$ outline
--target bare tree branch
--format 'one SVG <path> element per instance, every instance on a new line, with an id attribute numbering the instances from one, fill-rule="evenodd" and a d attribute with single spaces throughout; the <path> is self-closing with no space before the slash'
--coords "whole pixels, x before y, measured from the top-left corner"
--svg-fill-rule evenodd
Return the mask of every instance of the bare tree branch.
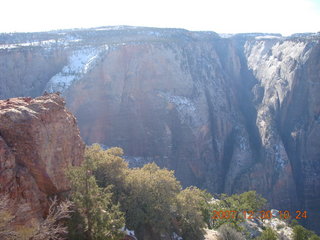
<path id="1" fill-rule="evenodd" d="M 52 201 L 52 202 L 49 209 L 49 213 L 47 217 L 39 226 L 35 233 L 30 239 L 31 240 L 61 240 L 66 238 L 64 237 L 67 233 L 67 227 L 63 224 L 64 220 L 70 218 L 70 213 L 72 212 L 70 209 L 71 205 L 72 205 L 70 201 L 66 201 L 62 202 L 59 205 L 57 198 L 55 197 Z"/>

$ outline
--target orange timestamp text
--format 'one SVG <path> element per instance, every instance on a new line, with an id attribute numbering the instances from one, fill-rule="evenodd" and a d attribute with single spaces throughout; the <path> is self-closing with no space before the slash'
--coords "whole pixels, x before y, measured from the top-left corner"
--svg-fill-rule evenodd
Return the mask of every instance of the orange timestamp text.
<path id="1" fill-rule="evenodd" d="M 298 210 L 294 212 L 286 210 L 278 211 L 277 214 L 273 215 L 271 211 L 272 210 L 264 211 L 257 211 L 259 212 L 251 211 L 242 211 L 242 212 L 231 210 L 214 210 L 213 212 L 212 210 L 213 216 L 210 218 L 215 219 L 236 219 L 240 218 L 249 219 L 256 219 L 254 218 L 263 219 L 269 219 L 273 218 L 286 219 L 294 218 L 298 220 L 303 219 L 307 219 L 308 215 L 307 211 L 304 211 Z"/>

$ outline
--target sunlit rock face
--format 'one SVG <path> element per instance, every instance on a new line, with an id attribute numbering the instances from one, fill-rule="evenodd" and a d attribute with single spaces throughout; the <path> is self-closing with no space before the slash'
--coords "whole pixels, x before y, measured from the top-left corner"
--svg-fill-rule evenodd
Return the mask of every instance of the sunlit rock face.
<path id="1" fill-rule="evenodd" d="M 64 100 L 56 94 L 51 94 L 33 99 L 31 98 L 15 98 L 7 100 L 0 100 L 0 194 L 6 194 L 10 199 L 10 211 L 15 217 L 14 223 L 19 224 L 29 224 L 33 221 L 40 221 L 45 215 L 48 209 L 50 203 L 49 199 L 56 195 L 60 195 L 70 190 L 69 182 L 66 176 L 66 170 L 71 166 L 76 166 L 80 164 L 83 159 L 84 148 L 74 116 L 66 110 Z"/>
<path id="2" fill-rule="evenodd" d="M 63 31 L 42 36 L 42 43 L 36 42 L 39 56 L 47 55 L 48 63 L 41 71 L 30 71 L 30 79 L 28 74 L 12 74 L 11 85 L 0 85 L 0 96 L 31 95 L 31 90 L 17 89 L 20 83 L 27 85 L 32 83 L 32 93 L 61 91 L 69 108 L 77 117 L 81 134 L 87 144 L 98 142 L 107 147 L 114 146 L 123 147 L 131 166 L 138 166 L 153 160 L 162 166 L 175 170 L 176 175 L 184 185 L 196 185 L 215 193 L 220 192 L 234 193 L 253 189 L 267 197 L 272 207 L 287 210 L 310 210 L 309 224 L 316 223 L 320 206 L 317 200 L 320 196 L 319 188 L 320 182 L 320 84 L 320 55 L 318 34 L 284 38 L 278 35 L 254 34 L 243 34 L 222 38 L 213 32 L 191 32 L 179 29 L 164 29 L 119 27 L 72 31 Z M 14 51 L 18 57 L 24 51 L 30 51 L 30 67 L 40 64 L 30 46 L 21 46 L 22 39 L 16 45 L 5 43 L 13 48 L 0 50 L 0 58 L 11 60 Z M 19 69 L 29 69 L 24 61 L 15 65 Z M 41 85 L 33 79 L 41 79 Z"/>
<path id="3" fill-rule="evenodd" d="M 283 184 L 287 184 L 291 192 L 297 191 L 295 201 L 290 201 L 294 209 L 308 209 L 310 217 L 308 222 L 314 229 L 318 229 L 320 203 L 316 199 L 320 198 L 319 188 L 320 184 L 320 123 L 319 119 L 320 113 L 320 57 L 319 40 L 301 39 L 289 39 L 285 41 L 257 41 L 247 42 L 245 46 L 245 53 L 248 60 L 248 65 L 259 82 L 254 88 L 263 89 L 263 96 L 260 97 L 261 101 L 256 106 L 258 115 L 256 122 L 259 131 L 266 162 L 271 165 L 272 181 L 277 174 L 280 180 L 272 188 L 274 202 L 280 203 L 283 196 Z M 283 202 L 280 207 L 287 207 Z"/>

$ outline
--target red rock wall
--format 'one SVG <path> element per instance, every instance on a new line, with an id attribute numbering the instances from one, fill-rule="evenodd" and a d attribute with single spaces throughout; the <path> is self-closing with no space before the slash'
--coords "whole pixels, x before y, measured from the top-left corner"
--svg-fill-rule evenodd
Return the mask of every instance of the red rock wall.
<path id="1" fill-rule="evenodd" d="M 45 215 L 49 202 L 49 198 L 69 190 L 69 186 L 68 181 L 65 175 L 65 170 L 70 166 L 79 165 L 83 159 L 84 149 L 84 145 L 80 137 L 78 128 L 74 116 L 66 110 L 63 98 L 56 94 L 51 94 L 33 99 L 29 98 L 16 98 L 0 101 L 0 190 L 1 194 L 7 194 L 11 197 L 12 211 L 17 217 L 18 222 L 25 223 L 33 218 L 39 220 Z"/>

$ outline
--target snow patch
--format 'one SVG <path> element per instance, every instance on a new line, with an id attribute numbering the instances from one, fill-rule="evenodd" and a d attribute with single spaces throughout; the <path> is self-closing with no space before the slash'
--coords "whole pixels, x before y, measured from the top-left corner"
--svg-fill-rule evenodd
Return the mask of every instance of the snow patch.
<path id="1" fill-rule="evenodd" d="M 136 29 L 139 27 L 131 26 L 125 26 L 121 25 L 119 26 L 110 26 L 102 27 L 94 28 L 95 31 L 101 31 L 116 30 L 123 30 L 132 29 Z"/>
<path id="2" fill-rule="evenodd" d="M 185 97 L 181 96 L 170 96 L 169 95 L 168 100 L 170 103 L 174 103 L 177 106 L 178 110 L 178 111 L 185 112 L 193 112 L 195 111 L 195 107 L 193 102 L 189 99 Z"/>
<path id="3" fill-rule="evenodd" d="M 55 44 L 61 46 L 67 46 L 71 43 L 82 41 L 81 39 L 69 38 L 71 39 L 66 38 L 64 38 L 59 39 L 53 39 L 41 41 L 36 41 L 21 43 L 4 44 L 0 45 L 0 49 L 14 49 L 24 47 L 34 47 L 41 46 L 39 47 L 49 48 L 53 45 Z"/>
<path id="4" fill-rule="evenodd" d="M 267 35 L 263 36 L 258 36 L 254 38 L 258 40 L 263 39 L 279 39 L 283 37 L 280 36 L 270 35 Z"/>
<path id="5" fill-rule="evenodd" d="M 176 233 L 174 231 L 172 235 L 173 240 L 183 240 L 183 238 Z"/>
<path id="6" fill-rule="evenodd" d="M 0 49 L 11 49 L 23 47 L 34 46 L 47 46 L 52 44 L 58 41 L 59 40 L 50 39 L 52 40 L 38 41 L 28 42 L 24 43 L 8 44 L 4 44 L 0 45 Z"/>
<path id="7" fill-rule="evenodd" d="M 286 159 L 287 155 L 286 157 L 284 146 L 281 144 L 275 146 L 275 160 L 277 168 L 283 169 L 286 163 L 285 159 Z"/>
<path id="8" fill-rule="evenodd" d="M 167 93 L 161 92 L 160 91 L 159 95 L 164 98 L 165 98 L 168 103 L 174 104 L 179 115 L 179 117 L 182 123 L 193 124 L 194 124 L 199 121 L 198 116 L 197 118 L 195 103 L 189 98 L 183 96 L 171 95 Z"/>
<path id="9" fill-rule="evenodd" d="M 105 47 L 99 48 L 88 47 L 75 51 L 69 58 L 69 63 L 63 68 L 61 72 L 52 77 L 47 84 L 46 91 L 51 92 L 55 92 L 59 91 L 62 92 L 68 88 L 73 82 L 80 79 L 86 73 L 93 68 L 93 67 L 98 61 L 102 53 L 108 50 L 107 44 Z"/>
<path id="10" fill-rule="evenodd" d="M 219 33 L 219 36 L 222 38 L 230 38 L 234 36 L 236 34 L 223 33 Z"/>
<path id="11" fill-rule="evenodd" d="M 247 151 L 249 148 L 249 144 L 248 140 L 244 137 L 243 136 L 239 136 L 238 142 L 239 140 L 239 146 L 241 151 Z"/>
<path id="12" fill-rule="evenodd" d="M 132 238 L 137 240 L 137 238 L 136 238 L 134 230 L 130 230 L 124 227 L 120 230 L 127 236 L 133 237 Z"/>

